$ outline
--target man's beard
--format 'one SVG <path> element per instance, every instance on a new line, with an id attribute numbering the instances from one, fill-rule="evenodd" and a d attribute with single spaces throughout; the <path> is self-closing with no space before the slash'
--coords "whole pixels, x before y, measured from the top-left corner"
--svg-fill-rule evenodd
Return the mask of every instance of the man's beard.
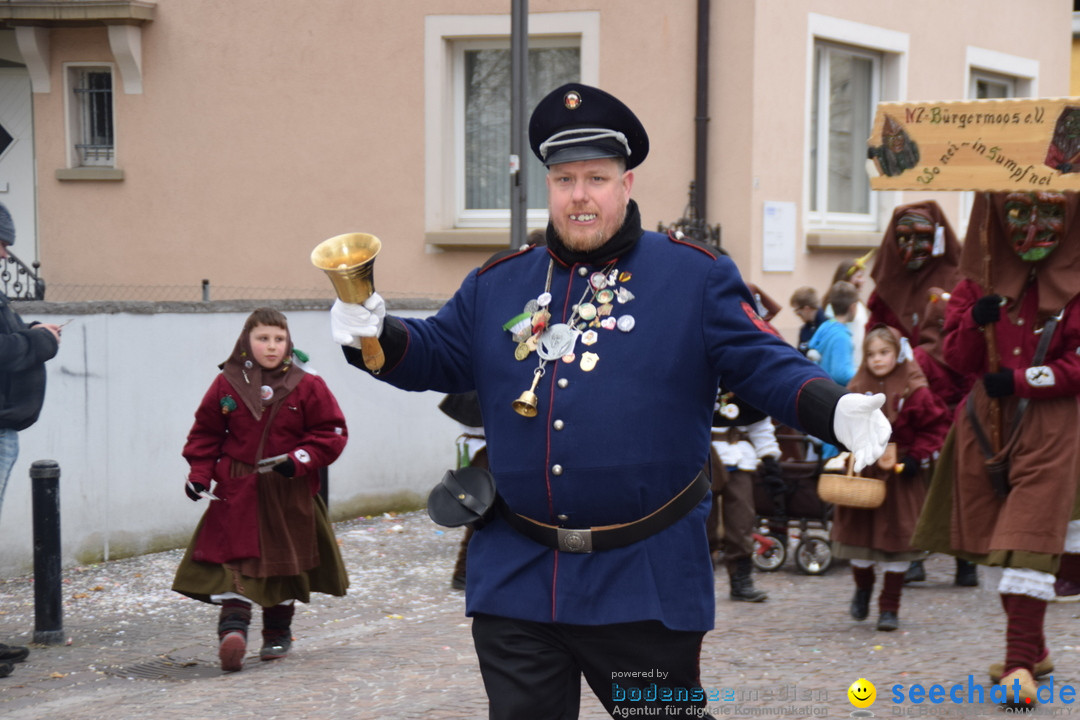
<path id="1" fill-rule="evenodd" d="M 628 206 L 624 205 L 621 209 L 617 225 L 607 235 L 607 227 L 602 227 L 582 237 L 579 233 L 574 239 L 566 236 L 558 227 L 553 225 L 557 236 L 568 249 L 577 252 L 589 252 L 601 247 L 612 238 L 625 223 Z"/>

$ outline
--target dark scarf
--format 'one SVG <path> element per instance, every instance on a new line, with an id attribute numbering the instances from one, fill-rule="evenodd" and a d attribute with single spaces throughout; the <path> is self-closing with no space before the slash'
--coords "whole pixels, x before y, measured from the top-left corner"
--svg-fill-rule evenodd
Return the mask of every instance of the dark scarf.
<path id="1" fill-rule="evenodd" d="M 627 207 L 626 217 L 622 226 L 609 240 L 598 248 L 585 252 L 572 250 L 566 247 L 555 231 L 553 224 L 549 221 L 546 232 L 548 251 L 560 262 L 568 266 L 576 264 L 602 265 L 623 256 L 632 249 L 643 234 L 640 215 L 636 201 L 630 200 Z"/>
<path id="2" fill-rule="evenodd" d="M 300 382 L 305 372 L 293 363 L 293 346 L 290 334 L 284 361 L 274 370 L 263 369 L 254 359 L 251 351 L 249 339 L 250 331 L 243 331 L 239 337 L 229 358 L 219 366 L 227 380 L 256 420 L 261 419 L 264 408 L 286 397 Z M 269 397 L 263 398 L 263 387 L 269 388 Z"/>

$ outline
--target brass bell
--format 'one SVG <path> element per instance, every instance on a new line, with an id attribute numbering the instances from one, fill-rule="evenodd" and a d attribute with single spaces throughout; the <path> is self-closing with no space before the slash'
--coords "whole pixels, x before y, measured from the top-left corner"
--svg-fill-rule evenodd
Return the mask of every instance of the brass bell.
<path id="1" fill-rule="evenodd" d="M 512 404 L 514 411 L 525 417 L 535 417 L 538 413 L 538 397 L 534 392 L 543 373 L 539 368 L 534 374 L 534 380 L 529 390 L 523 392 Z"/>
<path id="2" fill-rule="evenodd" d="M 347 233 L 330 238 L 318 244 L 311 253 L 311 262 L 328 276 L 339 299 L 346 303 L 363 304 L 375 291 L 373 277 L 374 260 L 382 248 L 381 241 L 373 235 L 362 233 Z M 369 371 L 378 372 L 384 364 L 384 355 L 378 339 L 373 337 L 362 337 L 360 341 L 363 360 Z"/>

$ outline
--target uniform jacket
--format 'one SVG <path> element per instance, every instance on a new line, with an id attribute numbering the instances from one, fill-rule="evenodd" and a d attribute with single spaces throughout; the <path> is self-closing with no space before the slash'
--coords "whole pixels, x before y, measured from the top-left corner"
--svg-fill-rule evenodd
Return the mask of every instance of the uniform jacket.
<path id="1" fill-rule="evenodd" d="M 0 428 L 22 430 L 32 425 L 37 420 L 44 401 L 46 378 L 45 362 L 57 354 L 58 342 L 51 332 L 28 327 L 11 307 L 8 298 L 0 294 L 0 367 L 3 371 L 0 375 Z"/>
<path id="2" fill-rule="evenodd" d="M 215 480 L 214 494 L 223 499 L 209 504 L 194 556 L 197 561 L 220 562 L 247 557 L 259 557 L 257 509 L 259 476 L 256 472 L 238 476 L 232 474 L 233 461 L 253 467 L 259 459 L 289 453 L 297 467 L 296 482 L 307 482 L 312 496 L 318 492 L 320 481 L 318 470 L 333 463 L 344 449 L 347 439 L 345 419 L 336 401 L 321 377 L 307 373 L 294 389 L 274 406 L 267 407 L 258 421 L 244 404 L 237 401 L 232 387 L 223 374 L 217 376 L 198 407 L 182 454 L 191 466 L 189 480 L 209 486 Z M 268 423 L 270 426 L 261 455 L 258 450 Z"/>
<path id="3" fill-rule="evenodd" d="M 815 387 L 831 387 L 819 369 L 772 332 L 753 310 L 753 300 L 733 263 L 698 246 L 641 230 L 636 240 L 607 270 L 624 302 L 613 300 L 610 316 L 634 327 L 628 330 L 595 328 L 596 338 L 578 338 L 571 358 L 549 362 L 537 387 L 538 415 L 529 419 L 514 412 L 512 402 L 530 387 L 538 361 L 535 351 L 523 360 L 515 359 L 515 343 L 503 326 L 543 292 L 550 265 L 552 323 L 564 322 L 582 297 L 591 274 L 608 267 L 560 261 L 549 247 L 530 247 L 471 272 L 455 295 L 431 319 L 390 320 L 405 334 L 403 355 L 386 365 L 379 378 L 403 389 L 459 392 L 477 388 L 487 435 L 490 465 L 501 496 L 515 512 L 545 522 L 575 529 L 637 520 L 653 512 L 681 491 L 708 462 L 712 413 L 721 374 L 726 387 L 780 421 L 800 428 L 805 423 L 831 437 L 832 398 L 823 413 L 806 412 Z M 476 533 L 469 547 L 467 614 L 486 613 L 541 622 L 600 624 L 658 620 L 674 630 L 706 631 L 714 624 L 713 576 L 705 532 L 709 498 L 669 528 L 627 547 L 584 555 L 551 550 L 517 533 L 499 517 Z M 362 367 L 360 351 L 344 348 L 350 363 Z"/>

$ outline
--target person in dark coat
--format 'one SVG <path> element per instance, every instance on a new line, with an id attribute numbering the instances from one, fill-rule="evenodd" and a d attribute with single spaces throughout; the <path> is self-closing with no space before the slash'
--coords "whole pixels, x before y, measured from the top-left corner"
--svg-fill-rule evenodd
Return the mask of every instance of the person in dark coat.
<path id="1" fill-rule="evenodd" d="M 57 355 L 61 332 L 59 325 L 34 322 L 27 324 L 12 307 L 8 298 L 0 293 L 0 364 L 3 368 L 3 374 L 0 378 L 0 507 L 19 450 L 18 433 L 33 425 L 37 421 L 44 403 L 46 380 L 45 363 Z M 5 206 L 0 203 L 0 260 L 8 257 L 8 248 L 15 243 L 15 227 L 13 218 Z M 14 663 L 22 662 L 29 654 L 29 647 L 0 645 L 0 677 L 10 676 Z"/>

